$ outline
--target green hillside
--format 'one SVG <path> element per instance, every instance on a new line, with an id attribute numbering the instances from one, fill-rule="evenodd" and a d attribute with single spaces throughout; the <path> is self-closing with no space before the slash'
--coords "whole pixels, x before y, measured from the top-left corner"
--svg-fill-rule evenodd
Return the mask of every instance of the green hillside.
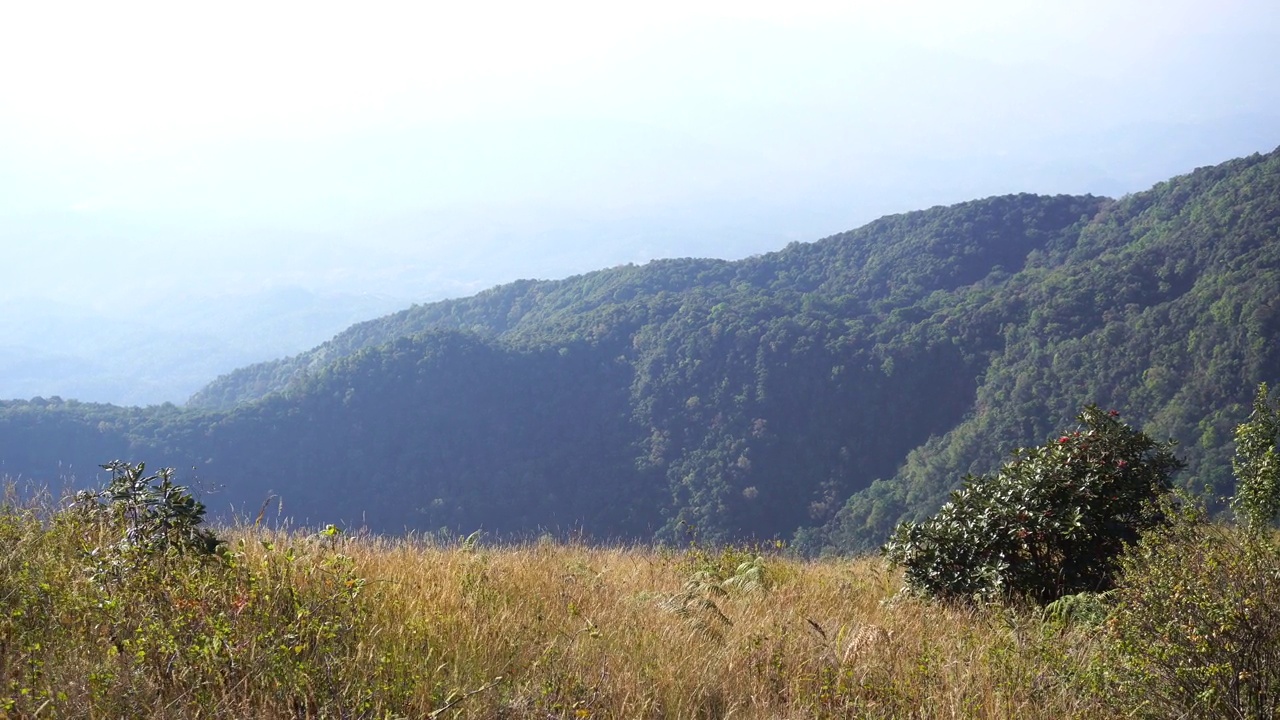
<path id="1" fill-rule="evenodd" d="M 1042 440 L 1087 400 L 1121 409 L 1156 436 L 1178 439 L 1189 466 L 1182 476 L 1184 484 L 1197 490 L 1211 484 L 1219 495 L 1231 493 L 1231 432 L 1247 411 L 1252 387 L 1280 376 L 1280 155 L 1274 152 L 1203 169 L 1110 204 L 1084 227 L 1074 247 L 1058 256 L 1034 257 L 1027 269 L 1002 287 L 994 302 L 1004 322 L 1003 349 L 987 367 L 966 421 L 910 453 L 899 471 L 852 497 L 829 528 L 831 541 L 841 547 L 866 547 L 877 542 L 903 516 L 921 518 L 939 505 L 961 474 L 989 469 L 1007 448 Z"/>
<path id="2" fill-rule="evenodd" d="M 482 528 L 500 534 L 581 532 L 590 537 L 667 540 L 794 536 L 808 549 L 862 550 L 878 544 L 897 520 L 930 514 L 967 472 L 989 471 L 1016 445 L 1039 442 L 1089 401 L 1116 408 L 1155 435 L 1179 438 L 1188 467 L 1183 484 L 1230 484 L 1230 429 L 1243 417 L 1256 382 L 1280 378 L 1280 151 L 1205 168 L 1125 198 L 1004 196 L 883 218 L 860 229 L 742 261 L 668 260 L 609 269 L 559 281 L 519 281 L 468 298 L 424 305 L 355 326 L 309 353 L 243 369 L 212 382 L 184 408 L 126 409 L 56 400 L 0 404 L 0 472 L 51 479 L 117 456 L 196 470 L 195 477 L 221 491 L 207 498 L 212 508 L 256 508 L 270 493 L 284 497 L 284 512 L 303 522 L 346 522 L 384 531 Z"/>

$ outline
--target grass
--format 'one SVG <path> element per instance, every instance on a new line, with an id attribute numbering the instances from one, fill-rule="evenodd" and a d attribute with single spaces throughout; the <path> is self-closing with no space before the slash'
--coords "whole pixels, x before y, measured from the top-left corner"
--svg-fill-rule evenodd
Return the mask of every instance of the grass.
<path id="1" fill-rule="evenodd" d="M 1115 710 L 1089 689 L 1099 646 L 1096 630 L 1046 618 L 1036 609 L 946 607 L 900 597 L 900 579 L 878 559 L 802 561 L 777 550 L 612 548 L 545 542 L 499 547 L 421 538 L 394 539 L 243 527 L 217 531 L 227 541 L 220 557 L 166 550 L 137 554 L 115 542 L 119 531 L 108 516 L 53 509 L 67 506 L 46 502 L 8 504 L 0 514 L 0 709 L 12 717 L 143 718 L 246 717 L 281 718 L 1082 718 L 1114 716 Z"/>

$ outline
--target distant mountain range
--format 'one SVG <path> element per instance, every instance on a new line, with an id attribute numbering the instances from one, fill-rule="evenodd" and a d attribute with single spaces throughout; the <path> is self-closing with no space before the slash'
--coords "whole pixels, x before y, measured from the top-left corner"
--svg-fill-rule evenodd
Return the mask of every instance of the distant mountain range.
<path id="1" fill-rule="evenodd" d="M 16 477 L 87 480 L 94 464 L 119 457 L 185 468 L 219 493 L 206 497 L 212 508 L 257 508 L 269 495 L 283 498 L 284 513 L 301 522 L 345 522 L 381 531 L 482 529 L 501 535 L 578 532 L 597 539 L 650 540 L 792 538 L 806 550 L 865 550 L 875 546 L 897 521 L 933 512 L 967 472 L 989 471 L 1014 447 L 1042 441 L 1087 402 L 1114 408 L 1151 433 L 1180 440 L 1186 486 L 1230 492 L 1231 429 L 1245 417 L 1255 384 L 1280 376 L 1280 157 L 1280 150 L 1198 170 L 1124 197 L 1010 195 L 885 217 L 856 230 L 737 261 L 683 259 L 612 268 L 558 281 L 519 281 L 466 298 L 421 305 L 352 327 L 309 352 L 225 374 L 199 391 L 187 407 L 124 408 L 57 400 L 0 403 L 0 471 Z"/>
<path id="2" fill-rule="evenodd" d="M 143 301 L 127 318 L 119 312 L 87 312 L 81 307 L 39 299 L 10 299 L 5 302 L 6 313 L 0 319 L 0 398 L 27 398 L 50 394 L 55 386 L 61 396 L 143 405 L 181 402 L 215 376 L 254 361 L 286 354 L 312 345 L 359 320 L 400 308 L 406 302 L 389 297 L 315 293 L 298 288 L 278 288 L 262 291 L 189 298 L 157 293 L 149 302 Z M 128 290 L 145 297 L 146 289 Z"/>

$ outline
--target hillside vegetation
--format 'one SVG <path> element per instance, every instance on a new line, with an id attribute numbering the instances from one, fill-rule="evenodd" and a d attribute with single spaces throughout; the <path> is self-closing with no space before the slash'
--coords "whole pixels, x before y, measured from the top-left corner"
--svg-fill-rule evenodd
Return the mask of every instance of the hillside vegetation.
<path id="1" fill-rule="evenodd" d="M 878 559 L 801 561 L 774 547 L 653 549 L 559 544 L 552 540 L 492 547 L 472 536 L 346 537 L 332 525 L 317 533 L 268 528 L 264 523 L 211 530 L 201 527 L 202 508 L 166 475 L 143 477 L 142 468 L 117 464 L 110 488 L 53 501 L 7 498 L 0 510 L 0 711 L 6 717 L 259 718 L 954 718 L 1273 717 L 1280 709 L 1276 650 L 1280 645 L 1280 559 L 1275 542 L 1189 517 L 1147 537 L 1125 560 L 1122 579 L 1113 592 L 1067 596 L 1045 608 L 1016 602 L 939 604 L 904 591 L 900 577 Z"/>
<path id="2" fill-rule="evenodd" d="M 269 495 L 283 498 L 285 513 L 304 523 L 340 523 L 386 532 L 484 529 L 502 536 L 577 535 L 602 540 L 722 541 L 792 536 L 805 551 L 870 549 L 901 520 L 921 520 L 937 510 L 966 473 L 988 473 L 1014 448 L 1039 443 L 1087 403 L 1116 409 L 1155 438 L 1175 438 L 1187 467 L 1176 482 L 1231 494 L 1231 433 L 1258 382 L 1280 379 L 1280 151 L 1204 168 L 1124 198 L 1003 196 L 883 218 L 857 230 L 742 261 L 667 260 L 606 270 L 558 281 L 520 281 L 467 298 L 421 306 L 355 326 L 307 354 L 239 370 L 208 385 L 186 407 L 120 408 L 53 399 L 0 404 L 0 471 L 15 476 L 86 481 L 97 463 L 116 457 L 176 466 L 217 491 L 209 505 L 252 513 Z"/>
<path id="3" fill-rule="evenodd" d="M 347 536 L 332 524 L 316 532 L 281 529 L 265 505 L 251 524 L 209 529 L 205 506 L 166 469 L 148 476 L 145 466 L 111 462 L 107 487 L 53 500 L 44 494 L 22 500 L 11 485 L 0 513 L 0 713 L 22 717 L 567 718 L 1230 717 L 1272 719 L 1280 710 L 1280 549 L 1272 528 L 1280 507 L 1280 406 L 1260 384 L 1250 416 L 1236 427 L 1239 528 L 1207 520 L 1200 502 L 1168 491 L 1168 475 L 1178 464 L 1164 446 L 1094 407 L 1081 414 L 1082 429 L 1025 452 L 996 478 L 970 483 L 928 524 L 902 524 L 886 554 L 901 576 L 879 559 L 802 561 L 777 542 L 767 546 L 656 548 L 563 544 L 548 536 L 524 544 L 488 544 L 481 535 Z"/>
<path id="4" fill-rule="evenodd" d="M 899 579 L 878 561 L 807 562 L 745 549 L 662 551 L 537 543 L 495 549 L 461 539 L 418 537 L 393 540 L 246 527 L 220 530 L 228 542 L 219 556 L 122 542 L 118 522 L 82 504 L 52 515 L 47 505 L 9 502 L 0 513 L 0 588 L 6 612 L 0 618 L 0 714 L 17 717 L 544 718 L 851 717 L 1110 718 L 1114 699 L 1090 691 L 1089 666 L 1102 656 L 1095 627 L 1022 611 L 938 606 L 898 597 Z"/>

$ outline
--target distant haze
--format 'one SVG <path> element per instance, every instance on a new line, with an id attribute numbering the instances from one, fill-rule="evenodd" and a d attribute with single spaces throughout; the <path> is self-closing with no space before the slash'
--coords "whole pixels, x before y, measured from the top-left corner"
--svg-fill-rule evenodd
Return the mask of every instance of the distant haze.
<path id="1" fill-rule="evenodd" d="M 28 3 L 0 11 L 0 297 L 0 397 L 54 395 L 123 403 L 180 402 L 213 376 L 242 364 L 303 350 L 355 321 L 417 302 L 467 294 L 521 277 L 547 278 L 666 256 L 740 257 L 856 227 L 881 215 L 1009 192 L 1124 194 L 1172 175 L 1280 145 L 1280 8 L 1273 0 L 1121 2 L 829 3 L 641 3 L 620 11 L 599 3 L 374 3 L 336 7 L 307 3 Z"/>

